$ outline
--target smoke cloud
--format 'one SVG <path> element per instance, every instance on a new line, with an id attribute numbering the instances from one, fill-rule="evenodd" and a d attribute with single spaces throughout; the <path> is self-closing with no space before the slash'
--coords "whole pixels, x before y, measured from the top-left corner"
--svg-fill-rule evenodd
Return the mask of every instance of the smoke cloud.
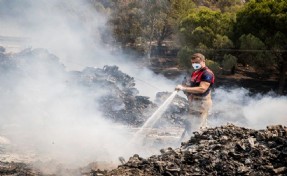
<path id="1" fill-rule="evenodd" d="M 229 89 L 221 87 L 215 90 L 213 99 L 213 103 L 212 116 L 210 119 L 210 124 L 215 126 L 225 124 L 228 122 L 233 123 L 251 128 L 259 129 L 263 129 L 268 125 L 276 125 L 280 124 L 283 125 L 287 125 L 287 109 L 283 107 L 287 107 L 287 96 L 279 96 L 272 92 L 266 95 L 258 94 L 252 95 L 247 89 L 241 88 L 237 88 Z"/>
<path id="2" fill-rule="evenodd" d="M 81 70 L 86 67 L 97 67 L 101 68 L 105 65 L 118 65 L 122 71 L 134 77 L 137 83 L 137 87 L 142 95 L 154 97 L 156 91 L 173 91 L 174 87 L 174 82 L 166 79 L 162 76 L 156 75 L 148 69 L 141 67 L 126 58 L 130 57 L 123 54 L 115 48 L 110 47 L 102 42 L 101 34 L 106 33 L 105 36 L 112 36 L 106 24 L 108 18 L 107 14 L 98 13 L 93 5 L 84 0 L 78 1 L 70 1 L 66 0 L 62 1 L 54 0 L 48 1 L 40 0 L 36 2 L 31 0 L 26 0 L 22 1 L 18 0 L 13 1 L 5 0 L 1 0 L 0 15 L 4 22 L 0 24 L 0 35 L 25 37 L 27 41 L 19 47 L 46 48 L 50 52 L 59 57 L 67 70 Z M 116 52 L 109 52 L 116 49 Z"/>
<path id="3" fill-rule="evenodd" d="M 46 53 L 33 51 L 33 56 L 23 53 L 11 59 L 17 59 L 19 64 L 16 69 L 3 70 L 0 77 L 1 81 L 0 107 L 1 113 L 0 123 L 1 135 L 8 137 L 15 149 L 26 152 L 31 150 L 41 157 L 45 156 L 49 159 L 54 159 L 61 163 L 79 166 L 92 161 L 118 161 L 119 156 L 128 156 L 141 151 L 141 155 L 147 152 L 132 145 L 126 145 L 131 138 L 132 133 L 127 129 L 106 120 L 97 108 L 99 102 L 94 99 L 108 92 L 102 87 L 97 87 L 95 92 L 90 92 L 80 86 L 69 86 L 69 78 L 67 72 L 73 70 L 81 70 L 87 66 L 94 67 L 101 67 L 105 65 L 118 65 L 120 69 L 132 76 L 134 76 L 141 95 L 154 96 L 156 86 L 165 91 L 167 87 L 173 89 L 173 85 L 162 77 L 156 76 L 149 70 L 140 68 L 133 63 L 127 63 L 124 55 L 113 55 L 101 40 L 100 33 L 108 30 L 105 26 L 107 17 L 99 13 L 85 1 L 61 1 L 53 0 L 49 1 L 17 0 L 13 1 L 7 0 L 0 0 L 0 16 L 2 21 L 0 25 L 0 36 L 14 36 L 24 38 L 25 42 L 21 43 L 20 50 L 27 47 L 34 48 L 46 48 Z M 48 60 L 53 56 L 60 63 L 56 65 Z M 153 82 L 155 86 L 147 85 L 148 82 Z"/>
<path id="4" fill-rule="evenodd" d="M 147 156 L 151 151 L 128 144 L 132 134 L 127 128 L 114 124 L 102 118 L 102 114 L 97 108 L 99 102 L 92 99 L 109 91 L 97 86 L 95 92 L 89 92 L 80 86 L 69 86 L 67 71 L 76 70 L 81 70 L 87 66 L 100 68 L 105 65 L 118 65 L 120 69 L 136 79 L 136 88 L 140 90 L 140 95 L 150 96 L 152 101 L 156 93 L 160 91 L 173 91 L 175 86 L 179 81 L 171 81 L 161 76 L 156 75 L 146 68 L 142 68 L 126 59 L 126 55 L 111 53 L 109 47 L 103 44 L 100 33 L 108 30 L 105 26 L 107 17 L 97 11 L 87 4 L 87 1 L 29 0 L 0 0 L 0 35 L 24 37 L 26 41 L 22 44 L 21 48 L 29 47 L 34 48 L 47 48 L 46 54 L 35 54 L 34 58 L 23 59 L 17 69 L 3 70 L 0 74 L 1 87 L 0 102 L 0 134 L 6 136 L 16 148 L 25 151 L 32 150 L 41 156 L 45 156 L 49 159 L 54 159 L 60 162 L 75 165 L 84 165 L 92 161 L 116 161 L 119 156 L 127 157 L 135 153 Z M 227 90 L 223 88 L 217 88 L 214 93 L 212 116 L 209 121 L 212 126 L 225 124 L 230 122 L 255 128 L 262 128 L 270 124 L 281 124 L 286 125 L 287 108 L 287 98 L 270 95 L 262 95 L 250 96 L 248 90 L 242 88 Z M 46 57 L 51 57 L 51 53 L 55 54 L 55 59 L 59 59 L 59 65 L 53 65 Z M 17 57 L 18 61 L 26 54 Z"/>
<path id="5" fill-rule="evenodd" d="M 131 134 L 126 130 L 103 119 L 101 114 L 97 107 L 97 101 L 93 98 L 97 98 L 97 95 L 93 96 L 93 92 L 88 91 L 79 85 L 70 85 L 68 75 L 61 64 L 57 65 L 55 61 L 50 64 L 51 55 L 48 53 L 38 52 L 36 50 L 27 58 L 23 55 L 12 58 L 22 61 L 14 68 L 10 68 L 3 73 L 0 77 L 1 83 L 5 83 L 1 87 L 0 104 L 1 116 L 0 120 L 1 128 L 1 135 L 7 136 L 15 149 L 24 153 L 32 150 L 39 158 L 54 159 L 61 163 L 79 166 L 92 161 L 116 161 L 119 155 L 124 155 L 127 150 L 135 151 L 131 148 L 119 149 L 114 146 L 122 146 L 129 141 L 128 138 Z M 101 92 L 101 90 L 96 86 L 94 91 Z M 105 94 L 103 90 L 101 94 Z"/>

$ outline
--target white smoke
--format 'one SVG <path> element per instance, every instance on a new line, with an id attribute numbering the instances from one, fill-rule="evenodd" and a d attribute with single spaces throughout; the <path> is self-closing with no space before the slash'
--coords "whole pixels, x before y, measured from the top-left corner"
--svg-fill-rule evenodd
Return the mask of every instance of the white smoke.
<path id="1" fill-rule="evenodd" d="M 125 129 L 119 127 L 108 121 L 103 119 L 101 114 L 97 108 L 97 103 L 94 98 L 93 92 L 86 91 L 83 87 L 69 84 L 70 79 L 64 69 L 61 65 L 51 65 L 49 60 L 51 55 L 41 52 L 38 55 L 35 50 L 32 54 L 27 55 L 31 58 L 25 58 L 25 56 L 19 56 L 14 59 L 23 60 L 17 65 L 17 69 L 10 68 L 8 73 L 9 77 L 8 81 L 5 72 L 1 76 L 1 82 L 6 84 L 1 86 L 0 104 L 1 116 L 0 120 L 1 128 L 1 134 L 7 137 L 18 151 L 32 151 L 41 158 L 54 159 L 61 163 L 79 166 L 94 161 L 117 161 L 117 157 L 121 155 L 128 155 L 127 151 L 136 151 L 131 148 L 119 149 L 114 146 L 123 146 L 129 141 L 130 133 Z M 97 93 L 103 94 L 99 88 L 95 87 Z"/>
<path id="2" fill-rule="evenodd" d="M 29 0 L 19 1 L 14 1 L 2 0 L 1 9 L 4 23 L 0 23 L 0 34 L 9 36 L 14 35 L 27 38 L 27 43 L 22 44 L 26 47 L 39 48 L 44 48 L 59 57 L 62 63 L 64 63 L 67 70 L 81 70 L 86 67 L 97 67 L 101 68 L 105 65 L 117 65 L 124 72 L 134 77 L 136 81 L 136 86 L 142 95 L 154 98 L 156 92 L 161 91 L 173 91 L 175 86 L 173 81 L 168 80 L 162 76 L 153 74 L 149 69 L 143 68 L 132 62 L 131 59 L 127 59 L 128 56 L 122 54 L 120 50 L 102 43 L 101 33 L 106 32 L 106 36 L 112 36 L 109 32 L 109 28 L 105 25 L 108 19 L 108 14 L 98 13 L 95 8 L 85 0 L 75 1 L 70 1 L 66 0 L 62 1 L 55 0 L 47 1 L 42 0 L 36 1 Z M 114 54 L 109 51 L 116 50 Z"/>
<path id="3" fill-rule="evenodd" d="M 268 125 L 277 125 L 279 124 L 287 126 L 287 98 L 286 96 L 278 97 L 266 96 L 265 97 L 261 97 L 257 100 L 255 99 L 249 101 L 248 106 L 247 106 L 243 108 L 243 112 L 245 117 L 247 118 L 248 122 L 247 122 L 250 128 L 263 128 L 267 126 Z"/>
<path id="4" fill-rule="evenodd" d="M 0 35 L 24 37 L 28 39 L 24 47 L 43 48 L 59 57 L 60 62 L 64 64 L 64 68 L 51 66 L 45 61 L 40 59 L 46 56 L 37 56 L 40 62 L 22 63 L 21 68 L 25 74 L 20 76 L 17 72 L 1 73 L 1 83 L 7 87 L 4 93 L 1 89 L 0 100 L 0 132 L 11 140 L 11 142 L 26 151 L 26 149 L 36 150 L 38 154 L 45 155 L 60 162 L 82 165 L 92 161 L 109 160 L 114 161 L 119 156 L 128 156 L 145 150 L 126 145 L 131 138 L 130 132 L 103 119 L 101 114 L 97 109 L 97 103 L 90 98 L 91 94 L 81 87 L 68 87 L 66 81 L 69 79 L 63 70 L 81 70 L 87 66 L 100 68 L 104 65 L 118 65 L 121 70 L 135 78 L 137 87 L 140 91 L 140 95 L 145 95 L 153 98 L 156 92 L 163 91 L 173 91 L 176 84 L 175 81 L 168 81 L 164 77 L 153 74 L 150 70 L 140 67 L 126 59 L 124 55 L 113 55 L 100 39 L 100 31 L 109 31 L 105 26 L 107 17 L 87 5 L 86 1 L 68 0 L 61 1 L 55 0 L 0 0 Z M 257 128 L 263 128 L 269 124 L 281 124 L 286 125 L 286 97 L 258 96 L 249 96 L 249 92 L 244 89 L 234 89 L 226 91 L 225 89 L 217 89 L 214 94 L 213 109 L 215 116 L 209 119 L 212 125 L 224 124 L 230 122 L 246 125 Z M 95 94 L 100 94 L 105 88 L 98 87 Z"/>
<path id="5" fill-rule="evenodd" d="M 214 93 L 213 100 L 213 104 L 212 113 L 213 115 L 210 119 L 210 123 L 215 126 L 225 124 L 228 122 L 237 124 L 242 126 L 246 126 L 250 128 L 261 129 L 265 128 L 268 125 L 277 125 L 275 124 L 287 125 L 287 96 L 279 96 L 271 92 L 268 94 L 263 95 L 259 94 L 253 95 L 246 89 L 242 88 L 237 88 L 229 89 L 221 87 L 216 89 Z"/>
<path id="6" fill-rule="evenodd" d="M 30 62 L 25 62 L 26 58 L 16 67 L 20 67 L 21 73 L 14 71 L 1 73 L 1 82 L 7 85 L 0 95 L 0 123 L 1 135 L 7 136 L 18 150 L 27 151 L 32 150 L 38 155 L 54 159 L 61 163 L 76 165 L 84 165 L 92 161 L 116 161 L 119 156 L 129 156 L 139 151 L 139 149 L 127 144 L 131 138 L 131 133 L 125 129 L 103 119 L 101 114 L 97 109 L 97 103 L 91 97 L 91 93 L 80 87 L 69 87 L 67 82 L 68 78 L 65 71 L 80 70 L 87 66 L 94 67 L 101 67 L 105 65 L 117 65 L 125 72 L 135 77 L 136 81 L 138 75 L 142 75 L 140 79 L 143 82 L 152 82 L 164 90 L 167 85 L 162 77 L 160 82 L 156 82 L 156 78 L 150 71 L 138 68 L 132 63 L 124 62 L 124 55 L 116 56 L 112 55 L 100 39 L 100 30 L 105 31 L 106 17 L 99 13 L 84 1 L 60 1 L 56 0 L 44 1 L 23 0 L 19 1 L 0 0 L 0 14 L 3 20 L 0 25 L 0 35 L 23 37 L 27 39 L 22 47 L 41 48 L 47 49 L 47 55 L 38 55 Z M 158 91 L 146 89 L 149 85 L 137 83 L 142 95 L 153 95 Z M 64 66 L 52 65 L 45 58 L 50 57 L 49 53 L 55 54 Z M 93 98 L 107 92 L 106 88 L 98 87 Z M 7 92 L 9 85 L 11 89 Z M 141 153 L 145 153 L 142 149 Z"/>

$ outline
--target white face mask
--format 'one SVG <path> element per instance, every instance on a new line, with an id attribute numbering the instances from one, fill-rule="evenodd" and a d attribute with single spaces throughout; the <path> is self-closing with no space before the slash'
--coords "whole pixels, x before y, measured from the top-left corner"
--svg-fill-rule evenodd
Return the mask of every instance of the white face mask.
<path id="1" fill-rule="evenodd" d="M 195 70 L 197 70 L 201 68 L 202 67 L 201 64 L 197 63 L 193 63 L 192 65 Z"/>

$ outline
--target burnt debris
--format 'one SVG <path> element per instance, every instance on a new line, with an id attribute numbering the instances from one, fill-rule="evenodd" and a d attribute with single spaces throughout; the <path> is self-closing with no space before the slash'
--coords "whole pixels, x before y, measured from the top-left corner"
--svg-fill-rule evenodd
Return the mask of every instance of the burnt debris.
<path id="1" fill-rule="evenodd" d="M 135 82 L 134 78 L 120 71 L 117 66 L 105 66 L 102 68 L 87 68 L 82 71 L 77 73 L 77 77 L 75 80 L 78 84 L 84 86 L 90 92 L 96 94 L 99 103 L 97 108 L 102 112 L 105 117 L 111 119 L 116 122 L 131 125 L 140 125 L 148 117 L 144 114 L 146 110 L 154 105 L 149 99 L 148 97 L 138 95 L 139 93 L 135 86 Z"/>
<path id="2" fill-rule="evenodd" d="M 170 93 L 166 92 L 158 93 L 156 99 L 156 103 L 149 100 L 149 97 L 139 95 L 139 92 L 135 86 L 135 79 L 132 77 L 124 73 L 116 66 L 105 66 L 102 68 L 88 67 L 81 71 L 66 71 L 64 66 L 56 56 L 43 49 L 27 49 L 15 54 L 10 54 L 0 53 L 0 79 L 1 83 L 0 88 L 3 92 L 8 92 L 12 93 L 16 87 L 17 81 L 12 80 L 16 78 L 20 80 L 24 78 L 40 80 L 45 80 L 47 75 L 55 79 L 55 83 L 60 82 L 64 76 L 66 80 L 65 87 L 72 91 L 75 88 L 81 87 L 92 101 L 93 105 L 89 106 L 102 112 L 104 117 L 116 122 L 128 125 L 138 126 L 142 125 L 147 118 L 160 106 L 160 101 L 164 100 Z M 185 113 L 187 102 L 184 98 L 176 97 L 170 107 L 164 115 L 163 119 L 166 119 L 173 123 L 181 121 L 180 117 Z M 46 86 L 53 86 L 51 83 Z"/>
<path id="3" fill-rule="evenodd" d="M 287 175 L 287 128 L 280 125 L 276 126 L 269 126 L 264 130 L 254 130 L 236 126 L 232 124 L 227 124 L 229 125 L 214 128 L 210 128 L 200 133 L 195 131 L 194 134 L 187 142 L 183 142 L 180 148 L 175 149 L 169 148 L 160 150 L 161 154 L 159 155 L 154 155 L 146 159 L 142 158 L 136 154 L 129 158 L 128 162 L 109 172 L 108 175 L 168 175 L 172 176 L 187 175 Z"/>
<path id="4" fill-rule="evenodd" d="M 101 92 L 99 108 L 104 114 L 108 118 L 113 120 L 116 122 L 120 122 L 129 125 L 133 125 L 137 126 L 142 125 L 147 118 L 166 100 L 171 93 L 169 92 L 161 92 L 157 93 L 155 103 L 150 101 L 148 97 L 139 95 L 139 91 L 135 87 L 135 79 L 126 74 L 119 70 L 118 66 L 104 66 L 103 69 L 90 67 L 83 70 L 82 72 L 78 73 L 77 77 L 75 80 L 82 85 L 89 87 L 91 92 L 100 90 L 96 87 L 104 87 L 106 90 Z M 174 124 L 178 122 L 182 122 L 181 117 L 186 113 L 188 108 L 188 104 L 187 100 L 177 95 L 171 104 L 168 109 L 164 114 L 162 118 L 169 122 Z"/>
<path id="5" fill-rule="evenodd" d="M 187 99 L 180 96 L 176 95 L 174 99 L 172 101 L 167 110 L 164 112 L 159 122 L 159 123 L 163 124 L 163 121 L 165 121 L 172 124 L 173 125 L 183 125 L 183 120 L 185 119 L 182 117 L 188 114 L 189 105 Z M 156 95 L 155 103 L 158 107 L 159 106 L 172 94 L 169 92 L 158 92 Z M 160 121 L 161 119 L 163 120 Z"/>
<path id="6" fill-rule="evenodd" d="M 42 175 L 40 171 L 34 169 L 30 166 L 26 164 L 22 163 L 18 163 L 10 162 L 12 163 L 6 162 L 1 162 L 0 160 L 0 175 L 7 176 L 17 175 L 22 176 L 35 176 Z"/>

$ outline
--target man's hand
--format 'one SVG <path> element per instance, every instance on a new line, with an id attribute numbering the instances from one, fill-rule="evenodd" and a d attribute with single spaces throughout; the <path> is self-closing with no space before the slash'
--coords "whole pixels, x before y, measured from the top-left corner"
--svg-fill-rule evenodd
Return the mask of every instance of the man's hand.
<path id="1" fill-rule="evenodd" d="M 179 85 L 177 85 L 175 89 L 176 90 L 178 91 L 186 89 L 183 87 L 185 86 Z"/>

